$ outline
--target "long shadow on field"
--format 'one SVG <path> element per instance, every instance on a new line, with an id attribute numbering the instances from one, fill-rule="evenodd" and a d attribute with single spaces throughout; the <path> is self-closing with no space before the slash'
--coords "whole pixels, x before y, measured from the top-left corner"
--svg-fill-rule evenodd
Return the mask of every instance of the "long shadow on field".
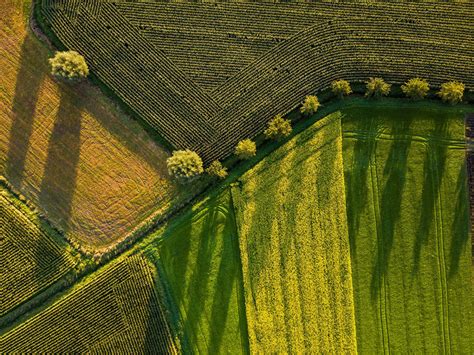
<path id="1" fill-rule="evenodd" d="M 88 113 L 92 116 L 110 133 L 133 154 L 143 160 L 156 171 L 163 172 L 167 172 L 166 161 L 166 156 L 165 152 L 161 150 L 162 145 L 156 142 L 156 138 L 150 138 L 139 123 L 132 124 L 129 118 L 125 118 L 119 109 L 113 110 L 102 104 L 98 97 L 103 97 L 104 103 L 109 106 L 115 105 L 98 90 L 100 89 L 88 84 L 79 86 L 75 92 L 79 96 L 81 96 L 82 104 L 82 110 Z M 148 149 L 154 146 L 159 144 L 161 156 L 157 158 L 156 153 L 156 149 Z"/>
<path id="2" fill-rule="evenodd" d="M 208 348 L 210 352 L 216 353 L 225 352 L 225 347 L 222 349 L 223 331 L 225 328 L 227 319 L 229 316 L 229 308 L 233 289 L 240 286 L 238 282 L 238 274 L 240 266 L 236 261 L 236 257 L 240 257 L 237 250 L 233 244 L 237 242 L 236 227 L 230 210 L 226 212 L 226 223 L 222 237 L 226 239 L 222 241 L 223 246 L 220 258 L 219 267 L 215 283 L 216 284 L 212 301 L 212 309 L 209 324 L 209 330 L 210 338 Z M 241 315 L 239 311 L 239 325 L 242 332 Z M 235 290 L 237 294 L 240 290 Z"/>
<path id="3" fill-rule="evenodd" d="M 57 220 L 61 221 L 60 224 L 64 230 L 69 230 L 69 221 L 71 216 L 72 202 L 76 184 L 76 178 L 80 152 L 81 110 L 81 102 L 79 98 L 63 91 L 61 94 L 61 99 L 53 129 L 49 140 L 47 156 L 39 196 L 39 203 L 41 207 Z"/>
<path id="4" fill-rule="evenodd" d="M 451 227 L 452 235 L 450 251 L 449 278 L 453 277 L 458 272 L 461 255 L 465 248 L 469 247 L 469 241 L 470 237 L 469 228 L 469 200 L 466 175 L 466 165 L 462 163 L 458 176 L 456 187 L 456 204 L 453 223 Z"/>
<path id="5" fill-rule="evenodd" d="M 304 320 L 308 315 L 306 311 L 302 286 L 298 288 L 298 293 L 289 293 L 288 284 L 284 275 L 294 273 L 300 277 L 305 277 L 316 272 L 326 272 L 322 270 L 310 269 L 315 266 L 310 263 L 296 263 L 296 271 L 286 259 L 293 253 L 297 253 L 295 258 L 313 260 L 314 255 L 303 255 L 301 251 L 301 231 L 298 226 L 304 225 L 310 228 L 328 227 L 321 210 L 329 209 L 324 205 L 309 205 L 304 202 L 310 200 L 328 199 L 330 186 L 314 189 L 314 185 L 333 179 L 334 167 L 338 157 L 332 154 L 336 149 L 326 152 L 327 147 L 332 148 L 333 141 L 332 130 L 329 137 L 325 127 L 321 131 L 305 131 L 295 137 L 291 148 L 273 153 L 256 168 L 261 170 L 253 175 L 241 193 L 247 218 L 241 223 L 248 226 L 246 235 L 247 243 L 241 246 L 248 257 L 248 268 L 244 269 L 250 279 L 251 285 L 249 292 L 253 292 L 247 301 L 252 302 L 252 295 L 258 309 L 264 302 L 268 310 L 284 307 L 284 314 L 276 314 L 275 318 L 284 318 L 286 325 L 292 321 L 288 317 L 299 317 Z M 322 143 L 317 152 L 308 153 L 307 149 L 315 149 L 314 144 L 307 144 L 307 140 L 315 134 L 319 136 Z M 257 284 L 261 287 L 272 287 L 271 283 L 280 284 L 274 288 L 283 290 L 277 297 L 264 297 L 271 294 L 265 289 L 256 289 Z M 300 309 L 289 308 L 290 298 L 300 298 Z M 287 351 L 292 352 L 291 333 L 286 333 Z M 312 160 L 313 164 L 304 162 L 322 151 L 320 159 Z M 318 197 L 307 195 L 308 191 L 317 191 Z M 333 294 L 335 290 L 328 280 L 329 293 Z M 277 228 L 282 235 L 272 234 L 272 228 Z M 314 249 L 314 253 L 325 253 L 324 244 L 319 251 Z M 251 186 L 255 186 L 255 190 L 246 192 Z M 303 184 L 310 184 L 311 188 L 306 189 Z M 261 326 L 260 319 L 255 322 Z M 304 333 L 306 325 L 302 323 Z M 280 299 L 283 304 L 276 304 Z M 247 214 L 252 211 L 251 217 Z"/>
<path id="6" fill-rule="evenodd" d="M 408 154 L 411 143 L 411 139 L 408 135 L 412 119 L 405 119 L 394 125 L 392 131 L 393 140 L 388 157 L 384 167 L 383 176 L 387 176 L 386 182 L 382 192 L 380 207 L 380 234 L 377 241 L 377 251 L 375 264 L 371 284 L 371 295 L 373 300 L 378 297 L 382 281 L 387 273 L 390 256 L 393 245 L 394 239 L 395 226 L 400 217 L 402 197 L 402 193 L 405 182 L 407 167 Z M 383 177 L 377 177 L 377 183 L 381 189 L 380 183 Z"/>
<path id="7" fill-rule="evenodd" d="M 435 218 L 436 202 L 440 192 L 441 184 L 441 176 L 445 168 L 448 148 L 447 144 L 437 141 L 436 138 L 441 138 L 447 136 L 448 123 L 444 120 L 438 119 L 435 123 L 435 127 L 432 135 L 434 139 L 429 140 L 426 150 L 426 156 L 424 160 L 424 177 L 421 206 L 422 206 L 419 225 L 415 235 L 414 254 L 414 262 L 413 275 L 419 271 L 421 252 L 423 245 L 427 245 L 432 224 Z"/>
<path id="8" fill-rule="evenodd" d="M 184 321 L 184 329 L 186 329 L 191 344 L 198 344 L 199 340 L 195 337 L 201 333 L 199 322 L 202 318 L 205 311 L 205 303 L 209 289 L 209 282 L 213 248 L 212 240 L 211 236 L 215 235 L 214 225 L 218 212 L 215 204 L 210 203 L 202 224 L 199 236 L 195 237 L 198 241 L 198 251 L 185 293 L 182 297 L 187 299 L 186 309 L 184 313 L 187 317 Z"/>
<path id="9" fill-rule="evenodd" d="M 18 73 L 16 79 L 15 94 L 13 99 L 12 112 L 12 120 L 7 157 L 5 174 L 9 181 L 19 188 L 24 176 L 25 162 L 28 150 L 30 137 L 32 132 L 35 110 L 41 84 L 45 75 L 45 71 L 36 67 L 37 45 L 36 40 L 30 32 L 28 31 L 21 48 L 20 60 Z"/>
<path id="10" fill-rule="evenodd" d="M 363 136 L 356 138 L 354 145 L 353 156 L 352 162 L 347 162 L 351 168 L 345 173 L 346 191 L 347 189 L 346 204 L 348 223 L 349 239 L 352 257 L 356 251 L 356 241 L 360 225 L 360 218 L 367 205 L 368 193 L 368 173 L 370 164 L 376 148 L 377 120 L 372 115 L 370 118 L 358 120 L 357 129 Z"/>
<path id="11" fill-rule="evenodd" d="M 276 296 L 270 299 L 261 296 L 267 294 L 264 289 L 258 289 L 257 285 L 265 286 L 268 282 L 264 279 L 269 275 L 267 270 L 272 264 L 272 260 L 280 255 L 280 250 L 273 250 L 272 243 L 272 238 L 279 238 L 271 233 L 273 225 L 278 225 L 280 220 L 283 216 L 279 216 L 279 207 L 287 211 L 288 206 L 283 200 L 279 206 L 282 195 L 288 198 L 288 191 L 281 191 L 278 187 L 279 178 L 278 173 L 270 175 L 264 171 L 256 173 L 250 178 L 250 182 L 241 187 L 238 196 L 237 206 L 242 207 L 239 224 L 246 226 L 245 241 L 240 243 L 241 253 L 247 256 L 248 265 L 242 265 L 243 275 L 248 278 L 250 284 L 246 292 L 246 304 L 253 301 L 254 305 L 249 305 L 253 309 L 263 306 L 263 302 L 269 309 L 275 309 Z M 261 324 L 261 317 L 258 313 L 251 331 L 256 332 L 257 338 L 263 335 L 259 331 Z M 280 159 L 269 161 L 273 155 L 269 155 L 261 164 L 265 164 L 265 168 L 271 169 L 272 165 L 279 164 Z M 280 280 L 281 268 L 273 270 L 276 280 Z M 268 200 L 266 194 L 274 194 L 275 196 L 270 195 Z M 266 339 L 260 339 L 261 345 Z M 288 172 L 292 171 L 290 166 Z M 249 188 L 254 185 L 254 189 Z M 240 239 L 245 238 L 240 235 Z M 277 316 L 285 316 L 280 314 Z"/>

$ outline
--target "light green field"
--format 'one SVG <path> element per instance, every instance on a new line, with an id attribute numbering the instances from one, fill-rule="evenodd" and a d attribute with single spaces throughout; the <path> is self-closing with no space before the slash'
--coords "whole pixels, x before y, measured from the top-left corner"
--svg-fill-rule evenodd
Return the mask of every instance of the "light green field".
<path id="1" fill-rule="evenodd" d="M 438 105 L 430 108 L 376 107 L 344 109 L 344 162 L 356 316 L 358 351 L 362 353 L 379 353 L 383 352 L 444 353 L 466 354 L 472 353 L 474 346 L 473 308 L 468 203 L 465 159 L 463 114 L 455 109 L 443 108 Z"/>
<path id="2" fill-rule="evenodd" d="M 16 306 L 27 300 L 59 279 L 69 271 L 76 264 L 74 259 L 63 244 L 56 241 L 59 237 L 46 223 L 39 218 L 24 204 L 18 200 L 0 183 L 0 296 L 0 318 Z"/>
<path id="3" fill-rule="evenodd" d="M 154 287 L 154 270 L 146 259 L 140 255 L 127 258 L 96 274 L 91 280 L 79 285 L 70 293 L 43 311 L 29 319 L 0 338 L 0 353 L 84 353 L 88 352 L 99 353 L 178 353 L 167 325 L 163 309 L 157 298 Z"/>
<path id="4" fill-rule="evenodd" d="M 225 190 L 220 196 L 212 198 L 195 209 L 184 214 L 163 233 L 164 240 L 160 248 L 160 262 L 163 278 L 167 281 L 170 300 L 178 314 L 178 323 L 184 336 L 183 347 L 194 353 L 207 353 L 211 354 L 224 353 L 248 353 L 248 345 L 242 285 L 242 278 L 234 213 L 229 191 Z"/>
<path id="5" fill-rule="evenodd" d="M 232 190 L 237 211 L 237 223 L 239 230 L 250 346 L 251 353 L 292 353 L 311 352 L 334 353 L 354 353 L 356 349 L 356 340 L 349 245 L 345 205 L 340 114 L 335 113 L 318 122 L 279 148 L 242 176 L 238 186 Z"/>

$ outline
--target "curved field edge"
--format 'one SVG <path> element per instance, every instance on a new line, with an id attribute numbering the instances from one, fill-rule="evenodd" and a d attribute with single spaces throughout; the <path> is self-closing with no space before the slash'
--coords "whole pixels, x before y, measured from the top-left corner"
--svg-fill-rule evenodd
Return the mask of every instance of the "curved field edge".
<path id="1" fill-rule="evenodd" d="M 155 289 L 154 275 L 156 271 L 141 254 L 123 258 L 100 271 L 86 281 L 76 285 L 72 291 L 40 313 L 29 319 L 0 338 L 0 352 L 108 352 L 112 351 L 139 352 L 159 350 L 164 353 L 177 353 L 177 349 L 167 323 L 166 316 Z"/>
<path id="2" fill-rule="evenodd" d="M 174 220 L 157 235 L 157 240 L 146 247 L 145 252 L 153 258 L 159 270 L 168 302 L 168 307 L 174 315 L 174 328 L 182 340 L 182 345 L 185 352 L 198 353 L 248 353 L 248 339 L 243 296 L 241 268 L 238 246 L 238 240 L 230 191 L 227 189 L 211 196 L 203 202 L 196 205 Z"/>
<path id="3" fill-rule="evenodd" d="M 314 351 L 356 353 L 357 347 L 352 288 L 349 242 L 347 231 L 343 177 L 340 113 L 333 113 L 290 140 L 243 175 L 232 191 L 236 206 L 244 280 L 244 286 L 251 352 L 309 352 Z"/>
<path id="4" fill-rule="evenodd" d="M 343 150 L 347 204 L 359 352 L 365 353 L 380 352 L 403 352 L 410 349 L 416 352 L 439 353 L 469 353 L 474 347 L 472 339 L 474 321 L 469 234 L 469 210 L 467 189 L 464 115 L 472 109 L 420 107 L 367 107 L 343 108 L 345 116 L 343 122 Z"/>
<path id="5" fill-rule="evenodd" d="M 0 293 L 2 297 L 0 304 L 0 320 L 18 307 L 49 287 L 68 274 L 74 273 L 74 268 L 78 261 L 75 254 L 56 231 L 43 219 L 39 217 L 37 213 L 32 210 L 11 191 L 1 176 L 0 179 L 0 262 L 2 266 L 0 272 Z"/>
<path id="6" fill-rule="evenodd" d="M 143 32 L 149 27 L 156 28 L 161 24 L 151 19 L 145 24 L 138 25 L 135 20 L 125 18 L 128 12 L 146 11 L 173 15 L 189 8 L 189 4 L 145 3 L 94 1 L 79 5 L 75 2 L 65 4 L 50 0 L 41 2 L 42 15 L 53 31 L 67 46 L 83 52 L 95 73 L 147 122 L 151 123 L 176 148 L 195 148 L 207 162 L 230 155 L 238 139 L 255 136 L 262 131 L 269 119 L 275 115 L 289 112 L 308 94 L 328 88 L 332 80 L 342 77 L 351 81 L 361 81 L 370 76 L 383 76 L 392 83 L 401 83 L 411 77 L 421 75 L 437 86 L 443 81 L 455 79 L 465 82 L 468 89 L 473 87 L 470 74 L 472 62 L 469 47 L 472 36 L 468 30 L 469 18 L 473 16 L 471 8 L 458 4 L 405 4 L 384 2 L 367 4 L 329 4 L 319 3 L 297 4 L 246 4 L 245 6 L 286 19 L 286 27 L 291 28 L 294 12 L 302 11 L 310 17 L 307 27 L 284 38 L 269 34 L 275 43 L 272 47 L 225 81 L 221 86 L 209 94 L 200 90 L 184 71 L 166 56 L 170 49 L 156 51 Z M 137 75 L 133 75 L 125 68 L 106 58 L 107 50 L 114 50 L 138 73 L 137 90 L 126 89 Z M 198 4 L 193 5 L 195 9 L 216 9 L 218 15 L 230 9 L 240 9 L 236 4 Z M 229 34 L 223 37 L 238 41 L 249 37 Z M 456 38 L 467 47 L 452 46 L 452 38 Z M 150 88 L 150 81 L 162 83 L 158 90 Z M 390 31 L 390 48 L 386 49 L 387 37 L 386 31 Z M 98 34 L 93 41 L 86 40 L 91 33 Z M 269 20 L 268 27 L 282 26 Z M 189 115 L 196 119 L 192 124 L 186 119 Z M 110 37 L 122 39 L 111 43 Z M 187 37 L 188 31 L 177 31 Z"/>

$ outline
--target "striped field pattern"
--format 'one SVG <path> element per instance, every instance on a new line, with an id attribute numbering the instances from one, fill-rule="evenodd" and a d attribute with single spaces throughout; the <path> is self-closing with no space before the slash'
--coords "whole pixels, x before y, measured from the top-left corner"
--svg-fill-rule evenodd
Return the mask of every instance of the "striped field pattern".
<path id="1" fill-rule="evenodd" d="M 52 230 L 23 204 L 14 198 L 8 190 L 0 185 L 0 301 L 0 316 L 4 316 L 11 309 L 25 301 L 63 276 L 74 266 L 74 261 L 67 251 L 51 237 Z"/>
<path id="2" fill-rule="evenodd" d="M 474 88 L 473 33 L 471 29 L 474 16 L 474 7 L 459 3 L 422 3 L 410 4 L 399 2 L 344 3 L 310 2 L 305 3 L 217 2 L 117 1 L 97 0 L 79 1 L 41 0 L 40 7 L 43 22 L 67 48 L 77 50 L 85 56 L 94 74 L 139 116 L 175 148 L 189 148 L 197 151 L 206 163 L 230 155 L 238 141 L 261 133 L 269 120 L 277 114 L 284 114 L 292 110 L 308 95 L 329 87 L 331 81 L 343 78 L 350 81 L 364 81 L 370 76 L 381 76 L 392 83 L 401 83 L 414 76 L 426 77 L 435 87 L 448 80 L 462 80 L 468 89 Z"/>
<path id="3" fill-rule="evenodd" d="M 346 218 L 343 177 L 340 115 L 335 113 L 320 121 L 284 145 L 242 176 L 240 186 L 232 189 L 237 212 L 237 224 L 239 230 L 250 347 L 251 353 L 300 353 L 304 352 L 341 353 L 355 353 L 357 348 L 348 234 Z"/>
<path id="4" fill-rule="evenodd" d="M 346 179 L 347 205 L 358 344 L 360 353 L 405 353 L 408 349 L 414 353 L 468 354 L 474 350 L 474 303 L 471 279 L 471 264 L 469 210 L 466 170 L 463 113 L 440 105 L 436 108 L 405 108 L 398 104 L 391 107 L 376 108 L 372 106 L 342 110 L 345 115 L 343 127 L 344 165 Z"/>
<path id="5" fill-rule="evenodd" d="M 33 353 L 83 353 L 87 352 L 102 353 L 120 352 L 125 353 L 136 353 L 155 352 L 176 354 L 177 350 L 154 287 L 154 271 L 143 256 L 131 256 L 96 274 L 92 280 L 77 286 L 75 290 L 60 300 L 0 338 L 0 352 Z"/>

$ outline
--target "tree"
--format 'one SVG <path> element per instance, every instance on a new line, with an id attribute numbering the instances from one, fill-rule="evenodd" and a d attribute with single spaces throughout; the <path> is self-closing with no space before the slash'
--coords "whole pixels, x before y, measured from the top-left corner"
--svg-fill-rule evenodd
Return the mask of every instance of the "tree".
<path id="1" fill-rule="evenodd" d="M 51 73 L 55 76 L 62 79 L 66 79 L 72 81 L 76 81 L 80 80 L 84 78 L 89 74 L 89 70 L 86 62 L 83 56 L 75 51 L 64 51 L 62 52 L 56 52 L 54 57 L 49 59 L 49 62 L 51 66 Z"/>
<path id="2" fill-rule="evenodd" d="M 236 155 L 241 159 L 248 159 L 256 155 L 256 143 L 253 141 L 249 139 L 244 139 L 238 143 L 235 149 L 235 155 Z"/>
<path id="3" fill-rule="evenodd" d="M 227 169 L 222 164 L 219 160 L 214 160 L 209 166 L 206 170 L 207 173 L 212 176 L 222 179 L 226 178 L 228 174 Z"/>
<path id="4" fill-rule="evenodd" d="M 304 101 L 300 109 L 300 112 L 305 115 L 309 115 L 308 116 L 313 114 L 317 111 L 320 106 L 319 100 L 318 100 L 317 96 L 307 96 Z"/>
<path id="5" fill-rule="evenodd" d="M 348 81 L 344 80 L 337 80 L 332 82 L 331 86 L 332 92 L 340 98 L 343 98 L 343 96 L 346 96 L 352 93 L 352 90 L 350 85 Z"/>
<path id="6" fill-rule="evenodd" d="M 197 178 L 197 177 L 204 172 L 202 160 L 196 152 L 186 149 L 188 150 L 180 150 L 172 152 L 172 156 L 167 159 L 167 165 L 169 174 L 174 177 L 177 181 L 181 183 L 185 183 L 193 180 Z"/>
<path id="7" fill-rule="evenodd" d="M 402 90 L 405 95 L 409 98 L 415 100 L 419 100 L 425 98 L 430 88 L 429 84 L 428 83 L 425 79 L 417 78 L 412 78 L 407 82 L 403 85 L 401 87 Z"/>
<path id="8" fill-rule="evenodd" d="M 292 131 L 291 123 L 289 119 L 284 119 L 281 115 L 277 115 L 276 117 L 271 120 L 268 124 L 267 129 L 265 129 L 264 134 L 267 139 L 272 139 L 279 140 L 290 135 Z"/>
<path id="9" fill-rule="evenodd" d="M 382 96 L 386 96 L 390 93 L 391 85 L 387 83 L 381 78 L 369 78 L 369 80 L 367 83 L 365 96 L 368 97 L 380 98 Z"/>
<path id="10" fill-rule="evenodd" d="M 465 86 L 463 83 L 455 81 L 451 81 L 442 84 L 440 90 L 437 94 L 442 100 L 443 102 L 447 102 L 451 104 L 455 104 L 461 102 L 464 94 Z"/>

